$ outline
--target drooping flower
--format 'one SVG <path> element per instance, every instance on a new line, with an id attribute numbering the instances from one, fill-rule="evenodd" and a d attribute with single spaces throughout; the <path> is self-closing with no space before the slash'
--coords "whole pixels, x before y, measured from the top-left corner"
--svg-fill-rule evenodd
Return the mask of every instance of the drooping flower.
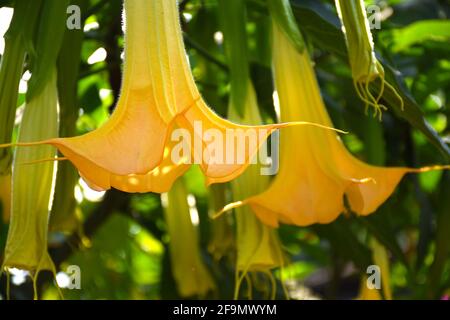
<path id="1" fill-rule="evenodd" d="M 52 198 L 54 183 L 55 163 L 49 162 L 33 165 L 19 164 L 45 158 L 55 157 L 55 150 L 50 146 L 44 146 L 40 148 L 21 148 L 16 150 L 14 157 L 12 177 L 12 199 L 10 223 L 4 257 L 3 267 L 23 269 L 31 271 L 35 281 L 39 272 L 43 270 L 50 270 L 55 272 L 55 268 L 47 251 L 47 231 L 49 220 L 49 210 Z M 53 74 L 41 92 L 26 104 L 19 132 L 19 141 L 27 141 L 32 138 L 45 139 L 52 138 L 58 135 L 58 119 L 56 81 L 56 72 L 54 68 Z"/>
<path id="2" fill-rule="evenodd" d="M 271 269 L 284 266 L 285 262 L 284 255 L 281 248 L 281 244 L 276 230 L 262 223 L 255 215 L 252 208 L 248 207 L 235 208 L 236 234 L 236 247 L 237 253 L 236 272 L 235 299 L 238 299 L 240 286 L 244 279 L 249 279 L 248 274 L 252 272 L 259 272 L 267 275 L 272 284 L 272 287 L 268 291 L 273 299 L 276 291 L 275 281 L 271 272 Z M 261 174 L 259 165 L 255 165 L 250 167 L 239 177 L 231 182 L 231 186 L 233 199 L 244 199 L 264 191 L 269 186 L 269 176 Z M 239 119 L 245 123 L 261 123 L 262 121 L 257 105 L 255 93 L 250 81 L 248 80 L 246 100 L 244 106 L 244 115 L 242 118 L 236 113 L 236 109 L 230 106 L 230 118 L 235 119 Z M 251 281 L 249 281 L 249 286 L 251 286 Z"/>
<path id="3" fill-rule="evenodd" d="M 190 210 L 195 209 L 189 207 L 187 200 L 188 195 L 183 180 L 179 179 L 174 184 L 172 189 L 167 193 L 161 195 L 168 232 L 170 238 L 169 247 L 169 251 L 171 259 L 171 266 L 173 275 L 176 282 L 179 294 L 183 297 L 204 296 L 209 292 L 215 289 L 215 284 L 208 270 L 203 262 L 199 246 L 199 241 L 197 227 L 193 225 L 191 218 Z"/>
<path id="4" fill-rule="evenodd" d="M 264 279 L 258 291 L 264 291 L 269 293 L 268 297 L 274 299 L 276 294 L 276 282 L 271 269 L 284 266 L 285 261 L 277 231 L 273 228 L 263 224 L 255 215 L 250 207 L 235 208 L 234 217 L 236 228 L 236 257 L 235 270 L 236 274 L 234 298 L 239 299 L 242 283 L 246 279 L 248 296 L 251 300 L 253 287 L 258 288 L 253 280 Z M 247 48 L 246 25 L 246 12 L 245 2 L 238 0 L 219 0 L 219 7 L 224 39 L 224 46 L 230 71 L 230 93 L 228 111 L 228 118 L 233 121 L 250 125 L 258 125 L 263 123 L 260 113 L 254 88 L 250 76 Z M 256 165 L 251 166 L 240 176 L 231 182 L 232 199 L 242 199 L 259 193 L 265 190 L 269 184 L 269 176 L 262 173 L 261 162 L 266 160 L 262 157 L 257 159 Z"/>
<path id="5" fill-rule="evenodd" d="M 47 143 L 56 146 L 77 168 L 82 176 L 101 189 L 110 188 L 110 175 L 146 174 L 159 165 L 161 161 L 170 126 L 173 124 L 175 116 L 193 104 L 199 97 L 186 60 L 178 19 L 176 12 L 175 1 L 125 1 L 126 21 L 126 35 L 124 75 L 120 98 L 114 112 L 108 121 L 98 129 L 78 137 L 52 139 L 35 144 Z"/>
<path id="6" fill-rule="evenodd" d="M 398 98 L 403 109 L 403 100 L 396 92 L 394 88 L 385 80 L 385 75 L 383 67 L 375 55 L 374 44 L 372 35 L 367 17 L 364 0 L 335 0 L 338 14 L 342 24 L 342 29 L 345 36 L 351 70 L 355 88 L 359 96 L 366 103 L 366 111 L 368 106 L 372 106 L 375 111 L 374 116 L 378 115 L 381 120 L 382 110 L 387 108 L 379 102 L 383 94 L 384 86 L 389 87 Z M 381 81 L 381 89 L 377 96 L 373 96 L 369 88 L 369 83 L 378 79 Z"/>
<path id="7" fill-rule="evenodd" d="M 448 167 L 439 166 L 416 169 L 397 167 L 388 168 L 369 165 L 357 159 L 347 150 L 337 134 L 326 130 L 312 130 L 308 127 L 286 128 L 281 134 L 280 149 L 280 169 L 275 179 L 267 190 L 260 194 L 239 202 L 233 203 L 223 209 L 226 210 L 248 204 L 262 221 L 271 226 L 277 226 L 279 222 L 303 226 L 315 223 L 329 223 L 345 211 L 344 196 L 346 196 L 351 210 L 359 215 L 367 215 L 373 213 L 392 193 L 404 175 L 409 172 L 420 172 Z M 273 69 L 280 105 L 281 121 L 301 120 L 314 122 L 331 127 L 332 123 L 324 105 L 308 52 L 298 52 L 276 23 L 273 23 Z"/>
<path id="8" fill-rule="evenodd" d="M 277 124 L 261 126 L 245 126 L 235 124 L 216 115 L 206 104 L 200 96 L 191 72 L 184 47 L 176 1 L 150 0 L 125 0 L 126 26 L 124 76 L 121 93 L 117 106 L 109 120 L 98 129 L 78 137 L 50 139 L 38 142 L 19 143 L 18 146 L 31 146 L 50 144 L 57 147 L 75 166 L 81 175 L 89 184 L 104 191 L 113 185 L 123 191 L 146 192 L 162 190 L 182 173 L 183 169 L 178 168 L 179 163 L 172 163 L 168 165 L 173 170 L 162 185 L 147 182 L 163 163 L 166 168 L 165 149 L 170 148 L 169 138 L 175 127 L 186 129 L 193 138 L 201 141 L 190 146 L 191 157 L 198 157 L 208 184 L 230 181 L 243 172 L 266 138 L 275 130 L 292 124 Z M 202 133 L 210 129 L 224 138 L 229 131 L 238 131 L 245 136 L 255 131 L 262 134 L 256 134 L 255 144 L 244 144 L 243 150 L 238 151 L 244 155 L 244 162 L 223 163 L 214 162 L 214 150 L 221 147 L 224 155 L 237 154 L 238 144 L 231 145 L 225 140 L 205 139 Z M 147 183 L 134 184 L 136 178 Z M 130 179 L 116 178 L 131 175 Z"/>

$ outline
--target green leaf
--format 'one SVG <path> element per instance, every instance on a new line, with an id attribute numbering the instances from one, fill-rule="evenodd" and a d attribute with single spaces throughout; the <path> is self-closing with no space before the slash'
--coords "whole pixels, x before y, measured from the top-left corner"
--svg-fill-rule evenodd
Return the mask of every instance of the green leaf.
<path id="1" fill-rule="evenodd" d="M 394 38 L 394 42 L 393 51 L 398 52 L 406 49 L 415 44 L 430 40 L 446 42 L 450 40 L 450 20 L 426 20 L 413 23 L 412 24 L 400 29 L 395 29 L 393 34 Z"/>

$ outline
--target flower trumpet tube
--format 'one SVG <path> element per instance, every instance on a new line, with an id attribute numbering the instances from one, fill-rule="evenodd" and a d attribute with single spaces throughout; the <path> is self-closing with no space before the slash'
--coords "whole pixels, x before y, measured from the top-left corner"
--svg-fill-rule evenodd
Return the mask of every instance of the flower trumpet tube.
<path id="1" fill-rule="evenodd" d="M 179 294 L 183 297 L 204 296 L 209 292 L 216 288 L 212 278 L 208 270 L 202 261 L 197 230 L 196 226 L 193 225 L 191 218 L 191 211 L 197 209 L 194 207 L 189 207 L 187 199 L 188 194 L 182 178 L 174 183 L 173 188 L 167 193 L 162 193 L 161 198 L 170 239 L 169 246 L 169 250 L 173 275 L 177 285 Z"/>
<path id="2" fill-rule="evenodd" d="M 344 194 L 351 210 L 359 215 L 368 215 L 374 212 L 392 193 L 404 175 L 409 172 L 421 172 L 449 168 L 449 166 L 438 166 L 415 169 L 400 167 L 387 168 L 369 165 L 357 159 L 347 150 L 337 134 L 327 130 L 313 130 L 307 127 L 287 128 L 281 133 L 280 146 L 280 169 L 277 176 L 268 189 L 260 194 L 226 206 L 224 210 L 248 204 L 262 221 L 271 226 L 277 226 L 279 222 L 302 226 L 318 223 L 328 223 L 334 220 L 344 211 Z M 273 24 L 273 69 L 280 105 L 281 121 L 301 120 L 314 122 L 331 127 L 332 123 L 324 105 L 308 52 L 298 52 L 289 40 L 281 31 L 277 24 Z"/>
<path id="3" fill-rule="evenodd" d="M 172 143 L 165 147 L 162 163 L 154 169 L 145 175 L 126 175 L 128 176 L 111 175 L 111 186 L 115 188 L 126 192 L 137 193 L 154 192 L 159 193 L 168 192 L 171 188 L 174 182 L 190 168 L 187 158 L 182 158 L 178 161 L 174 162 L 171 157 L 171 151 L 175 143 Z"/>
<path id="4" fill-rule="evenodd" d="M 366 104 L 366 111 L 368 106 L 372 106 L 375 110 L 374 117 L 378 114 L 381 120 L 382 111 L 387 108 L 379 103 L 384 91 L 384 86 L 388 86 L 397 96 L 403 108 L 403 100 L 389 83 L 385 81 L 385 77 L 384 70 L 380 62 L 376 59 L 373 40 L 363 0 L 335 0 L 338 14 L 342 24 L 342 29 L 345 36 L 352 76 L 356 90 L 359 96 Z M 379 78 L 381 81 L 381 89 L 377 97 L 373 96 L 369 89 L 369 83 Z"/>
<path id="5" fill-rule="evenodd" d="M 109 120 L 100 128 L 84 135 L 76 137 L 50 139 L 38 142 L 21 143 L 17 146 L 29 146 L 47 144 L 55 146 L 75 165 L 81 176 L 98 189 L 105 190 L 114 185 L 124 191 L 145 192 L 164 190 L 166 187 L 142 182 L 139 187 L 130 188 L 130 183 L 123 184 L 123 179 L 116 177 L 132 175 L 128 182 L 133 182 L 136 175 L 145 180 L 154 174 L 151 172 L 165 161 L 164 153 L 171 143 L 168 138 L 174 131 L 175 126 L 186 130 L 200 142 L 190 146 L 189 158 L 200 164 L 208 183 L 225 182 L 233 179 L 244 171 L 253 157 L 268 135 L 278 128 L 306 123 L 278 124 L 262 126 L 242 126 L 221 118 L 210 109 L 200 96 L 191 72 L 183 43 L 176 0 L 125 0 L 125 8 L 126 30 L 124 75 L 121 93 L 117 106 Z M 254 144 L 245 144 L 239 152 L 244 155 L 242 162 L 223 163 L 215 160 L 214 153 L 217 148 L 221 149 L 225 155 L 237 153 L 237 146 L 229 146 L 225 140 L 214 139 L 208 141 L 201 133 L 207 130 L 213 130 L 224 137 L 228 131 L 238 132 L 246 136 L 258 131 Z M 175 170 L 173 177 L 183 174 L 178 164 L 174 161 L 169 165 Z"/>
<path id="6" fill-rule="evenodd" d="M 50 139 L 35 144 L 53 144 L 79 169 L 81 175 L 86 177 L 96 185 L 104 189 L 109 188 L 109 173 L 118 175 L 137 174 L 146 174 L 157 166 L 161 162 L 168 132 L 176 114 L 192 105 L 199 97 L 186 60 L 176 8 L 175 1 L 157 1 L 137 0 L 133 1 L 125 1 L 126 23 L 124 74 L 120 97 L 114 112 L 107 122 L 98 129 L 78 137 Z M 104 171 L 100 175 L 95 174 L 96 167 L 101 167 Z"/>
<path id="7" fill-rule="evenodd" d="M 54 183 L 55 163 L 49 162 L 33 165 L 21 164 L 38 159 L 56 157 L 55 151 L 50 145 L 39 148 L 21 148 L 16 150 L 14 157 L 12 176 L 12 201 L 10 223 L 4 257 L 3 267 L 17 268 L 31 271 L 35 280 L 40 270 L 56 270 L 47 251 L 47 231 L 49 220 L 49 210 L 52 198 Z M 26 104 L 24 113 L 19 132 L 19 141 L 26 141 L 31 138 L 36 138 L 46 139 L 55 137 L 58 133 L 58 119 L 56 81 L 56 72 L 54 72 L 42 91 Z"/>

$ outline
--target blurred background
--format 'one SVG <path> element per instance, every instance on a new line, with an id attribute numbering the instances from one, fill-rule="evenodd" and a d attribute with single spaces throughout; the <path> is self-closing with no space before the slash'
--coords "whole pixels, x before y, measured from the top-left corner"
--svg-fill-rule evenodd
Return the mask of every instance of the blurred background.
<path id="1" fill-rule="evenodd" d="M 357 97 L 352 82 L 343 35 L 333 1 L 291 0 L 293 10 L 312 55 L 326 105 L 336 127 L 351 132 L 343 137 L 348 150 L 367 163 L 413 167 L 448 162 L 449 156 L 442 146 L 450 141 L 450 28 L 437 30 L 425 22 L 438 19 L 445 20 L 450 27 L 450 3 L 443 0 L 408 0 L 366 1 L 367 5 L 376 4 L 380 9 L 381 29 L 372 30 L 378 54 L 392 69 L 400 84 L 402 96 L 408 97 L 407 103 L 424 113 L 426 125 L 412 115 L 403 116 L 391 111 L 384 113 L 382 122 L 365 114 L 363 102 Z M 188 195 L 190 221 L 197 235 L 197 244 L 201 259 L 215 283 L 207 293 L 190 296 L 181 295 L 173 273 L 177 261 L 169 254 L 171 239 L 159 194 L 127 194 L 113 190 L 104 193 L 92 191 L 80 180 L 76 182 L 73 194 L 73 217 L 60 222 L 66 226 L 53 231 L 50 224 L 49 251 L 58 269 L 57 281 L 64 288 L 70 281 L 66 267 L 77 264 L 81 271 L 81 290 L 62 289 L 66 299 L 176 299 L 180 298 L 231 299 L 234 293 L 236 248 L 233 214 L 223 215 L 220 223 L 210 217 L 220 206 L 219 195 L 227 196 L 227 185 L 206 189 L 201 171 L 194 165 L 184 178 Z M 289 263 L 281 269 L 273 269 L 277 282 L 276 298 L 285 299 L 280 280 L 284 280 L 291 299 L 354 299 L 359 295 L 360 283 L 369 265 L 373 264 L 374 251 L 370 239 L 374 238 L 387 251 L 390 267 L 390 283 L 395 299 L 444 298 L 450 294 L 450 174 L 437 171 L 405 177 L 393 195 L 372 216 L 360 218 L 345 213 L 332 224 L 306 227 L 281 226 L 278 230 L 283 250 Z M 76 133 L 81 134 L 91 131 L 104 123 L 113 109 L 120 90 L 123 52 L 122 3 L 118 0 L 90 0 L 84 2 L 82 40 L 77 88 L 77 109 Z M 230 85 L 216 0 L 179 0 L 185 42 L 195 79 L 206 101 L 219 115 L 226 116 Z M 270 67 L 270 26 L 267 8 L 264 0 L 247 0 L 247 28 L 252 77 L 263 119 L 274 119 L 273 85 Z M 32 297 L 32 284 L 25 271 L 11 270 L 11 298 L 24 299 Z M 0 0 L 0 55 L 4 49 L 3 38 L 13 14 L 13 1 Z M 59 298 L 50 273 L 42 273 L 37 286 L 43 298 Z M 257 275 L 253 276 L 254 298 L 266 298 L 267 279 Z M 19 90 L 18 113 L 24 101 L 30 74 L 25 66 Z M 6 240 L 8 220 L 5 216 L 0 225 L 0 248 L 2 253 Z M 6 297 L 6 276 L 1 277 L 1 296 Z M 55 200 L 65 195 L 56 193 Z"/>

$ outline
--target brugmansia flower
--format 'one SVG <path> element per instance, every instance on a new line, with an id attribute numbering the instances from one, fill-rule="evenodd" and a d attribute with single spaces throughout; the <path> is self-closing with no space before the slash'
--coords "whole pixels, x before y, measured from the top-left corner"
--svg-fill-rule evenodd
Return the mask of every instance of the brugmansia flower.
<path id="1" fill-rule="evenodd" d="M 364 0 L 336 0 L 336 8 L 342 24 L 342 28 L 345 35 L 352 75 L 356 90 L 359 96 L 366 104 L 366 110 L 369 105 L 375 108 L 375 114 L 381 118 L 382 110 L 387 108 L 378 102 L 383 94 L 384 86 L 388 86 L 397 96 L 403 108 L 403 100 L 398 95 L 395 90 L 385 79 L 384 69 L 375 56 L 374 45 L 364 3 Z M 379 78 L 381 82 L 381 89 L 377 97 L 373 96 L 369 89 L 369 83 Z"/>
<path id="2" fill-rule="evenodd" d="M 164 210 L 168 233 L 170 238 L 169 246 L 169 250 L 171 261 L 172 272 L 177 285 L 179 294 L 183 297 L 204 296 L 210 291 L 215 289 L 215 285 L 209 272 L 202 261 L 197 230 L 191 221 L 190 210 L 187 200 L 187 192 L 183 180 L 179 179 L 174 184 L 172 189 L 167 193 L 162 194 L 161 197 Z"/>
<path id="3" fill-rule="evenodd" d="M 23 163 L 30 162 L 41 159 L 55 157 L 55 151 L 50 145 L 39 148 L 23 148 L 17 149 L 14 157 L 12 177 L 12 196 L 11 217 L 4 258 L 3 267 L 24 269 L 32 272 L 32 276 L 36 279 L 39 272 L 44 269 L 55 272 L 55 268 L 47 251 L 47 229 L 49 221 L 49 210 L 52 198 L 55 169 L 55 164 L 51 162 L 28 165 Z M 28 141 L 32 139 L 49 139 L 58 135 L 58 119 L 56 81 L 55 70 L 42 91 L 26 104 L 19 132 L 19 141 Z"/>
<path id="4" fill-rule="evenodd" d="M 285 129 L 281 134 L 280 149 L 280 169 L 277 176 L 269 188 L 262 193 L 239 202 L 228 205 L 224 210 L 248 204 L 262 221 L 271 226 L 277 226 L 279 222 L 303 226 L 315 223 L 329 223 L 338 217 L 344 210 L 344 195 L 346 196 L 351 210 L 359 215 L 367 215 L 374 212 L 392 193 L 403 176 L 409 172 L 419 172 L 445 168 L 440 166 L 415 169 L 397 167 L 388 168 L 369 165 L 357 159 L 347 150 L 337 134 L 327 130 L 313 130 L 307 127 Z M 324 105 L 308 52 L 298 52 L 276 23 L 273 27 L 273 70 L 280 103 L 281 121 L 300 120 L 309 121 L 331 127 L 332 123 Z"/>
<path id="5" fill-rule="evenodd" d="M 249 281 L 248 286 L 251 287 L 251 283 L 248 272 L 260 272 L 266 274 L 272 283 L 271 294 L 271 299 L 275 298 L 276 288 L 275 281 L 270 270 L 284 265 L 284 259 L 279 238 L 275 229 L 265 225 L 255 216 L 250 207 L 235 208 L 236 234 L 236 248 L 237 252 L 236 273 L 235 299 L 238 298 L 240 286 L 244 278 Z M 269 177 L 260 173 L 260 167 L 255 165 L 248 168 L 246 172 L 241 176 L 231 182 L 233 199 L 244 199 L 248 197 L 264 191 L 269 184 Z M 248 87 L 244 109 L 244 117 L 240 118 L 234 111 L 236 109 L 230 106 L 230 118 L 235 119 L 239 119 L 244 123 L 262 123 L 257 104 L 255 93 L 250 81 L 248 79 Z"/>
<path id="6" fill-rule="evenodd" d="M 271 292 L 270 297 L 274 300 L 276 292 L 276 283 L 270 269 L 283 266 L 284 260 L 280 242 L 276 230 L 263 224 L 254 214 L 249 206 L 235 209 L 236 237 L 236 277 L 234 298 L 238 300 L 242 281 L 247 280 L 248 297 L 252 299 L 252 288 L 256 286 L 257 282 L 253 283 L 252 279 L 259 280 L 262 274 L 269 282 L 263 282 L 262 290 Z M 260 115 L 254 88 L 250 79 L 250 75 L 248 61 L 246 31 L 246 17 L 245 2 L 238 0 L 220 0 L 219 5 L 224 36 L 224 44 L 230 71 L 230 96 L 228 110 L 228 118 L 235 122 L 256 125 L 263 123 Z M 250 167 L 239 177 L 231 182 L 232 199 L 242 199 L 259 193 L 266 189 L 269 184 L 269 176 L 261 174 L 261 165 L 257 164 Z M 261 161 L 266 159 L 260 158 L 256 161 Z"/>
<path id="7" fill-rule="evenodd" d="M 262 126 L 245 126 L 234 124 L 216 115 L 206 104 L 200 96 L 191 72 L 183 43 L 176 0 L 125 0 L 126 26 L 124 76 L 120 98 L 114 112 L 108 121 L 98 129 L 78 137 L 50 139 L 33 143 L 19 143 L 18 146 L 27 146 L 50 144 L 57 147 L 75 166 L 86 181 L 97 189 L 105 190 L 113 186 L 121 190 L 134 192 L 167 191 L 167 187 L 185 170 L 182 163 L 167 163 L 171 160 L 163 155 L 171 149 L 169 138 L 177 127 L 189 133 L 188 142 L 194 141 L 189 147 L 189 161 L 199 162 L 209 184 L 230 181 L 243 172 L 258 149 L 272 131 L 289 124 L 278 124 Z M 237 154 L 238 144 L 230 145 L 225 140 L 213 139 L 218 136 L 224 137 L 230 131 L 239 131 L 245 136 L 256 130 L 262 130 L 263 134 L 256 135 L 256 144 L 246 144 L 240 152 L 244 154 L 244 161 L 229 163 L 215 161 L 215 150 L 222 149 L 224 154 Z M 202 132 L 213 129 L 215 135 L 208 141 L 203 137 Z M 166 176 L 160 181 L 160 174 L 163 170 L 162 166 L 166 169 Z M 131 175 L 129 179 L 123 177 Z"/>

